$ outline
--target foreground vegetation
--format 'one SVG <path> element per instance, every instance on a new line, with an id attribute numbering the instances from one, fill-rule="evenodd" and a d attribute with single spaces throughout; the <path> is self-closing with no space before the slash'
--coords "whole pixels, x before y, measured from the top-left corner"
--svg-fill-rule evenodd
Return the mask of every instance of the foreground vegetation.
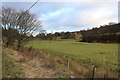
<path id="1" fill-rule="evenodd" d="M 77 61 L 81 61 L 87 63 L 94 64 L 104 67 L 113 69 L 117 69 L 118 59 L 118 44 L 111 44 L 95 43 L 88 43 L 80 42 L 76 42 L 72 40 L 68 40 L 54 41 L 49 41 L 41 40 L 43 41 L 38 40 L 34 40 L 30 42 L 27 46 L 31 46 L 36 49 L 46 51 L 54 55 L 55 55 L 68 58 L 73 59 Z"/>
<path id="2" fill-rule="evenodd" d="M 8 52 L 10 53 L 6 52 L 3 51 L 2 53 L 3 55 L 2 61 L 3 59 L 2 63 L 3 61 L 2 68 L 3 66 L 2 73 L 2 77 L 5 78 L 21 78 L 24 73 L 23 72 L 21 68 L 23 68 L 19 66 L 21 65 L 15 63 L 15 60 L 10 56 L 15 55 L 11 52 L 12 53 Z"/>
<path id="3" fill-rule="evenodd" d="M 14 49 L 10 48 L 4 48 L 2 53 L 3 55 L 3 63 L 2 68 L 3 66 L 2 73 L 2 77 L 5 78 L 68 78 L 72 75 L 76 76 L 74 75 L 76 74 L 70 71 L 72 70 L 68 70 L 66 66 L 65 65 L 61 65 L 61 63 L 59 63 L 63 60 L 61 59 L 56 57 L 51 55 L 51 56 L 48 54 L 41 52 L 35 50 L 29 51 L 29 49 L 26 49 L 26 51 L 22 52 L 15 51 Z M 81 75 L 77 76 L 80 77 L 81 77 Z M 57 58 L 56 59 L 56 60 L 53 59 Z M 60 62 L 57 61 L 59 60 Z M 27 55 L 28 54 L 30 55 Z"/>

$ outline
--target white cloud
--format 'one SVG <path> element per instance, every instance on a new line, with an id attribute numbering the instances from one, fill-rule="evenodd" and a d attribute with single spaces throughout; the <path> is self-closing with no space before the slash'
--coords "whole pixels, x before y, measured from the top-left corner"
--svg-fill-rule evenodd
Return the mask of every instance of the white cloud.
<path id="1" fill-rule="evenodd" d="M 94 26 L 99 27 L 99 25 L 108 24 L 110 22 L 117 22 L 117 9 L 116 5 L 109 4 L 105 5 L 101 4 L 102 5 L 98 4 L 100 5 L 93 4 L 95 5 L 85 5 L 84 7 L 83 3 L 81 7 L 80 3 L 77 3 L 77 6 L 70 4 L 68 9 L 68 4 L 66 8 L 66 6 L 64 7 L 65 6 L 61 6 L 65 8 L 60 8 L 56 10 L 52 10 L 54 11 L 48 14 L 44 15 L 45 16 L 41 18 L 43 18 L 43 22 L 45 29 L 49 28 L 48 29 L 51 27 L 51 29 L 55 30 L 57 26 L 58 27 L 60 27 L 57 29 L 61 29 L 63 26 L 66 31 L 69 27 L 71 30 L 71 26 L 74 30 L 75 27 L 80 27 L 88 28 L 90 26 Z M 77 28 L 79 29 L 81 28 Z"/>
<path id="2" fill-rule="evenodd" d="M 117 22 L 118 18 L 117 20 L 118 11 L 117 11 L 118 6 L 117 1 L 119 0 L 105 0 L 107 1 L 99 0 L 93 0 L 87 1 L 89 0 L 85 0 L 81 2 L 62 2 L 58 3 L 50 2 L 52 3 L 46 2 L 44 2 L 36 4 L 31 10 L 31 12 L 36 14 L 39 19 L 42 20 L 43 28 L 44 29 L 48 30 L 49 32 L 52 31 L 72 31 L 76 30 L 85 29 L 91 27 L 98 26 L 99 28 L 99 25 L 108 24 L 110 22 Z M 28 8 L 28 4 L 30 5 L 33 3 L 10 3 L 12 4 L 7 3 L 3 5 L 5 6 L 12 7 L 21 9 L 25 8 L 26 9 Z M 20 6 L 23 5 L 22 7 Z M 86 1 L 88 2 L 85 2 Z"/>
<path id="3" fill-rule="evenodd" d="M 94 26 L 94 25 L 103 25 L 103 24 L 106 24 L 108 23 L 111 22 L 111 21 L 114 22 L 115 21 L 116 22 L 117 21 L 117 15 L 113 11 L 109 10 L 109 8 L 98 8 L 94 10 L 90 10 L 90 11 L 84 11 L 80 16 L 82 17 L 80 18 L 81 23 L 83 23 L 83 25 L 86 25 L 87 24 L 88 26 Z M 114 18 L 110 18 L 114 16 Z M 82 16 L 84 16 L 83 18 Z M 111 7 L 110 7 L 111 8 Z"/>

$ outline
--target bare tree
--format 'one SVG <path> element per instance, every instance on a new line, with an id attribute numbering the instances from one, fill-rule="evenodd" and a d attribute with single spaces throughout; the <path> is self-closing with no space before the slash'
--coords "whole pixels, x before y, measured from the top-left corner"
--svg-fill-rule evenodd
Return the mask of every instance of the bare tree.
<path id="1" fill-rule="evenodd" d="M 15 29 L 16 30 L 15 34 L 18 34 L 11 37 L 15 39 L 16 39 L 17 43 L 17 50 L 19 50 L 23 45 L 24 44 L 27 42 L 28 42 L 29 38 L 29 36 L 33 34 L 33 32 L 37 30 L 38 28 L 42 27 L 41 22 L 42 21 L 37 20 L 35 16 L 36 15 L 31 14 L 27 11 L 17 11 L 13 9 L 7 8 L 3 8 L 2 11 L 2 24 L 3 28 L 9 32 L 5 33 L 7 34 L 12 35 L 14 34 L 10 34 L 15 32 L 10 32 L 8 31 L 11 27 L 11 29 Z M 7 37 L 7 39 L 8 41 L 10 37 Z"/>
<path id="2" fill-rule="evenodd" d="M 14 42 L 17 35 L 17 33 L 16 35 L 17 31 L 14 27 L 14 25 L 16 21 L 17 16 L 16 15 L 16 11 L 14 9 L 6 8 L 2 8 L 2 17 L 1 15 L 2 19 L 1 17 L 2 21 L 1 25 L 2 27 L 2 34 L 3 38 L 5 37 L 6 39 L 3 39 L 6 45 L 7 47 L 11 45 L 13 45 Z"/>

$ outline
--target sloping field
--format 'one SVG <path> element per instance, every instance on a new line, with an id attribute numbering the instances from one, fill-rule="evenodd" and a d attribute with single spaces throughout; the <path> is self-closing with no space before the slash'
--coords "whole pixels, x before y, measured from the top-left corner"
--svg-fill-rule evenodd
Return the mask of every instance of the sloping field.
<path id="1" fill-rule="evenodd" d="M 44 41 L 38 40 L 34 40 L 32 41 L 27 45 L 28 47 L 32 46 L 34 48 L 39 50 L 43 50 L 55 55 L 63 57 L 65 57 L 79 61 L 86 62 L 84 63 L 96 64 L 100 66 L 101 64 L 104 67 L 115 69 L 117 68 L 118 58 L 118 44 L 110 44 L 96 43 L 92 43 L 76 42 L 71 40 L 67 41 L 68 40 L 62 41 Z"/>

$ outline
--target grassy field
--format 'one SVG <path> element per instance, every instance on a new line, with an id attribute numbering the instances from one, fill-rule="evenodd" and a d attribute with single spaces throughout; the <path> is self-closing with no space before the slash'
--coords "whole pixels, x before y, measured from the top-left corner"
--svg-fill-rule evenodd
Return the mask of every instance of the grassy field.
<path id="1" fill-rule="evenodd" d="M 55 55 L 63 57 L 63 56 L 65 57 L 79 61 L 81 61 L 87 63 L 100 65 L 108 67 L 114 69 L 117 67 L 118 59 L 118 44 L 111 44 L 95 43 L 88 43 L 80 42 L 76 42 L 72 40 L 56 41 L 46 41 L 34 40 L 32 41 L 27 45 L 28 47 L 32 46 L 34 48 L 39 50 L 43 50 Z"/>

